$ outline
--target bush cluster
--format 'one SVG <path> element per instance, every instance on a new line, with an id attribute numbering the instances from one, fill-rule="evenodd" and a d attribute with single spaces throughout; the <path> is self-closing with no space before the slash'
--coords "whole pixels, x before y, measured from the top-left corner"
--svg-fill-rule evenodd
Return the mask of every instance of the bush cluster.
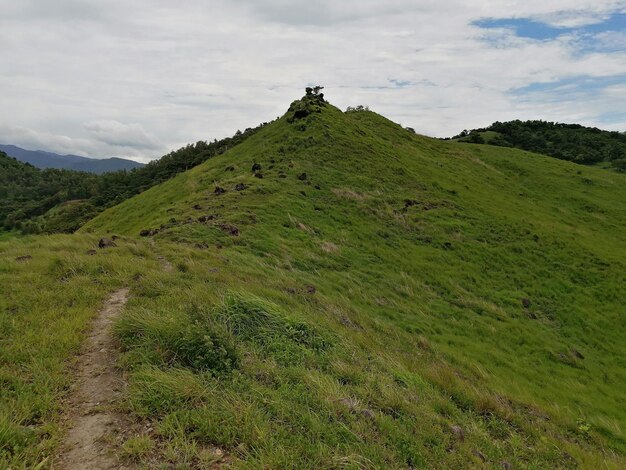
<path id="1" fill-rule="evenodd" d="M 41 170 L 29 164 L 20 162 L 0 151 L 0 230 L 20 230 L 24 233 L 34 233 L 73 232 L 85 222 L 103 210 L 119 203 L 207 160 L 223 153 L 242 142 L 268 124 L 263 123 L 256 127 L 237 132 L 234 136 L 212 142 L 200 141 L 171 152 L 141 168 L 106 173 L 99 175 L 71 170 L 51 169 Z M 52 209 L 58 209 L 57 214 L 52 221 L 40 217 Z M 62 207 L 69 201 L 82 201 L 81 206 Z"/>
<path id="2" fill-rule="evenodd" d="M 324 94 L 320 91 L 325 87 L 319 86 L 307 87 L 305 90 L 305 96 L 299 100 L 292 102 L 288 110 L 287 117 L 288 122 L 293 123 L 294 121 L 302 119 L 314 113 L 319 113 L 327 103 L 324 99 Z"/>
<path id="3" fill-rule="evenodd" d="M 595 128 L 586 127 L 576 124 L 565 124 L 538 120 L 532 121 L 524 121 L 517 120 L 508 122 L 495 122 L 489 127 L 471 130 L 465 130 L 453 138 L 458 138 L 461 142 L 478 143 L 485 143 L 482 134 L 491 130 L 498 134 L 487 142 L 492 145 L 517 148 L 547 155 L 557 158 L 583 164 L 594 164 L 600 162 L 611 162 L 613 167 L 618 170 L 626 171 L 626 133 L 611 131 L 606 131 Z"/>

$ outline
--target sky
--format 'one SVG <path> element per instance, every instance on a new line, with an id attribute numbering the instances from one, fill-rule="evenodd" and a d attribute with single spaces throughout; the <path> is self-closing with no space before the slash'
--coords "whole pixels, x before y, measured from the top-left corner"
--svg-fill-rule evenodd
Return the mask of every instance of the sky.
<path id="1" fill-rule="evenodd" d="M 194 141 L 219 139 L 282 115 L 292 101 L 303 95 L 305 86 L 323 84 L 326 98 L 341 109 L 361 104 L 419 133 L 443 138 L 499 120 L 534 119 L 575 123 L 626 132 L 626 0 L 175 0 L 0 0 L 0 143 L 100 158 L 118 156 L 146 162 Z"/>

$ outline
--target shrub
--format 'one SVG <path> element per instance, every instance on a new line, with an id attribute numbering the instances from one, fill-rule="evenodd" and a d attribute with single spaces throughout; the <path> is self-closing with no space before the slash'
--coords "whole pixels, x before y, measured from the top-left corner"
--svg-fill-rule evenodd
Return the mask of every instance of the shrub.
<path id="1" fill-rule="evenodd" d="M 471 133 L 467 140 L 467 142 L 471 143 L 480 144 L 484 144 L 485 142 L 484 138 L 478 133 L 477 132 L 475 133 Z"/>
<path id="2" fill-rule="evenodd" d="M 207 320 L 192 320 L 182 315 L 170 316 L 166 317 L 152 312 L 143 311 L 125 315 L 116 326 L 118 333 L 122 338 L 127 348 L 143 354 L 144 358 L 156 365 L 178 365 L 199 371 L 210 371 L 216 373 L 222 373 L 227 372 L 237 367 L 238 359 L 235 347 L 227 332 Z"/>
<path id="3" fill-rule="evenodd" d="M 346 113 L 359 112 L 366 112 L 370 111 L 370 108 L 367 106 L 359 105 L 355 107 L 349 106 L 348 106 L 346 110 Z"/>
<path id="4" fill-rule="evenodd" d="M 619 171 L 626 172 L 626 158 L 622 158 L 624 159 L 617 159 L 612 161 L 612 164 L 615 169 Z"/>
<path id="5" fill-rule="evenodd" d="M 287 116 L 287 121 L 291 123 L 295 121 L 306 117 L 313 113 L 319 113 L 327 103 L 324 99 L 324 95 L 319 91 L 324 88 L 320 86 L 314 87 L 307 87 L 305 96 L 299 100 L 293 101 L 288 110 Z"/>
<path id="6" fill-rule="evenodd" d="M 257 298 L 236 294 L 230 294 L 224 299 L 224 303 L 219 312 L 218 316 L 232 334 L 247 341 L 251 341 L 266 347 L 272 343 L 288 341 L 315 350 L 324 350 L 328 345 L 327 341 L 310 326 L 304 323 L 285 318 L 273 307 Z"/>

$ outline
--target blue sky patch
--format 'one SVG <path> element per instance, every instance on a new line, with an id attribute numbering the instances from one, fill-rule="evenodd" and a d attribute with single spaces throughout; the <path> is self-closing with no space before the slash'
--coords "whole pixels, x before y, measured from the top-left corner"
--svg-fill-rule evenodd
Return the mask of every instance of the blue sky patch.
<path id="1" fill-rule="evenodd" d="M 568 78 L 550 82 L 538 82 L 510 91 L 515 95 L 524 95 L 536 93 L 546 93 L 558 99 L 564 95 L 587 94 L 597 93 L 610 86 L 615 85 L 620 85 L 626 83 L 626 74 L 601 77 L 581 76 Z"/>
<path id="2" fill-rule="evenodd" d="M 388 81 L 398 88 L 403 88 L 408 86 L 412 84 L 410 81 L 397 79 L 388 79 Z"/>
<path id="3" fill-rule="evenodd" d="M 611 97 L 603 94 L 607 88 L 626 84 L 626 74 L 601 77 L 594 77 L 586 75 L 557 80 L 552 82 L 534 83 L 509 91 L 510 95 L 514 96 L 518 102 L 534 102 L 539 101 L 543 103 L 586 102 L 597 100 L 601 102 L 612 102 Z M 618 110 L 611 110 L 595 116 L 596 122 L 600 125 L 608 125 L 622 123 L 626 120 L 626 111 Z"/>
<path id="4" fill-rule="evenodd" d="M 514 30 L 517 36 L 520 37 L 542 40 L 553 39 L 567 31 L 566 29 L 558 28 L 528 19 L 482 19 L 472 23 L 484 29 L 500 29 L 502 28 Z"/>
<path id="5" fill-rule="evenodd" d="M 621 13 L 617 14 L 614 14 L 604 21 L 599 23 L 593 24 L 588 25 L 578 29 L 585 33 L 592 34 L 596 34 L 609 31 L 622 32 L 626 31 L 626 13 Z"/>
<path id="6" fill-rule="evenodd" d="M 601 125 L 610 125 L 616 123 L 623 123 L 626 119 L 626 112 L 607 112 L 609 113 L 604 113 L 597 116 L 597 119 Z"/>
<path id="7" fill-rule="evenodd" d="M 471 23 L 483 29 L 499 29 L 504 28 L 513 30 L 518 37 L 539 40 L 549 40 L 554 39 L 564 34 L 573 33 L 581 35 L 595 35 L 611 31 L 618 32 L 622 32 L 626 31 L 626 13 L 616 13 L 607 18 L 606 20 L 596 23 L 578 27 L 557 27 L 528 18 L 505 18 L 501 19 L 487 18 L 481 19 Z"/>

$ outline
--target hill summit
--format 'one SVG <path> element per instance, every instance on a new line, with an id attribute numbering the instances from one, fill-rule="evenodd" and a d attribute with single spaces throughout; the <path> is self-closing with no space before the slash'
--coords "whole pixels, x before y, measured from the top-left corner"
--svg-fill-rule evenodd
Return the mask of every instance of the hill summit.
<path id="1" fill-rule="evenodd" d="M 596 452 L 593 448 L 625 451 L 620 425 L 626 419 L 617 385 L 626 379 L 624 368 L 612 361 L 625 353 L 618 325 L 625 298 L 622 290 L 626 257 L 624 223 L 626 217 L 624 177 L 517 150 L 456 144 L 419 136 L 370 111 L 342 112 L 311 90 L 282 117 L 233 149 L 103 213 L 84 227 L 85 232 L 152 236 L 157 241 L 187 247 L 198 275 L 217 262 L 225 272 L 215 287 L 270 299 L 288 314 L 333 334 L 337 354 L 324 351 L 291 382 L 289 371 L 306 363 L 286 359 L 272 346 L 270 376 L 284 385 L 267 385 L 277 400 L 314 400 L 316 409 L 308 424 L 285 417 L 268 425 L 280 433 L 303 426 L 302 444 L 320 439 L 331 447 L 341 442 L 333 423 L 337 419 L 358 437 L 345 453 L 362 455 L 378 465 L 429 465 L 454 462 L 477 447 L 493 462 L 517 455 L 524 465 L 567 466 L 572 453 Z M 458 452 L 448 429 L 458 422 L 473 434 Z M 590 423 L 594 437 L 577 434 L 581 423 Z M 372 410 L 374 420 L 361 414 L 362 409 Z M 329 433 L 328 443 L 314 432 Z M 308 384 L 301 397 L 298 384 Z M 538 434 L 550 436 L 548 445 Z M 348 399 L 359 405 L 342 405 Z"/>
<path id="2" fill-rule="evenodd" d="M 74 306 L 105 296 L 115 288 L 130 287 L 129 300 L 113 329 L 123 349 L 119 364 L 126 369 L 129 383 L 122 403 L 116 405 L 144 427 L 121 436 L 120 458 L 151 466 L 161 463 L 207 467 L 219 463 L 244 468 L 621 468 L 625 462 L 623 385 L 626 381 L 623 308 L 626 303 L 626 176 L 509 148 L 447 142 L 420 136 L 362 107 L 343 112 L 326 101 L 319 89 L 311 89 L 279 119 L 263 127 L 236 146 L 98 215 L 72 237 L 37 240 L 0 248 L 10 262 L 0 274 L 30 280 L 23 305 L 36 301 L 35 293 L 62 290 Z M 41 410 L 21 404 L 19 430 Z M 116 235 L 110 246 L 88 250 L 100 238 Z M 31 321 L 31 329 L 49 315 L 45 311 Z M 27 249 L 33 261 L 17 260 Z M 52 349 L 44 344 L 32 357 Z M 35 263 L 52 255 L 56 261 Z"/>

